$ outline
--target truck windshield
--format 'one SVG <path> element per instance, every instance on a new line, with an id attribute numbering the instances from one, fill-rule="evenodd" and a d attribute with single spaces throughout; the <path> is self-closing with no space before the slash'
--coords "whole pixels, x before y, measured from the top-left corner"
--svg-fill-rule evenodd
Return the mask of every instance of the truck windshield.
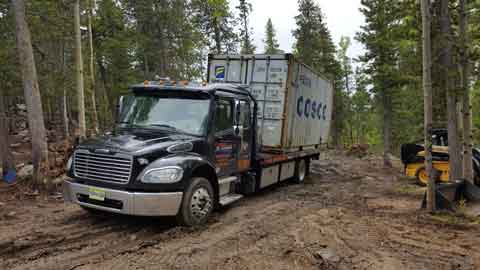
<path id="1" fill-rule="evenodd" d="M 166 129 L 175 132 L 184 133 L 192 135 L 202 136 L 206 133 L 210 101 L 207 97 L 195 98 L 151 96 L 138 96 L 132 95 L 124 97 L 122 109 L 119 116 L 119 124 L 124 127 L 160 129 Z"/>

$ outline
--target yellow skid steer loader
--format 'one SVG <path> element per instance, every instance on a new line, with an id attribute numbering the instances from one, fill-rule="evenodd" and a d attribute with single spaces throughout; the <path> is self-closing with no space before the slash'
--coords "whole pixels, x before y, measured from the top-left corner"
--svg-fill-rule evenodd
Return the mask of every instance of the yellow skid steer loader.
<path id="1" fill-rule="evenodd" d="M 401 148 L 401 158 L 404 165 L 406 175 L 416 179 L 418 184 L 423 186 L 427 185 L 428 177 L 425 166 L 425 154 L 423 142 L 416 143 L 404 144 Z M 440 182 L 448 182 L 449 178 L 449 165 L 448 142 L 447 131 L 443 129 L 433 130 L 433 135 L 432 139 L 434 144 L 432 148 L 433 167 L 440 172 Z M 474 171 L 475 184 L 480 185 L 479 177 L 480 175 L 480 153 L 479 149 L 474 148 L 472 152 L 472 159 Z"/>
<path id="2" fill-rule="evenodd" d="M 433 167 L 441 173 L 439 179 L 441 183 L 437 184 L 435 188 L 437 209 L 443 209 L 456 212 L 462 212 L 467 215 L 472 216 L 480 216 L 480 150 L 477 148 L 472 149 L 472 158 L 474 173 L 474 184 L 462 179 L 456 179 L 452 182 L 449 182 L 449 163 L 447 131 L 443 129 L 441 130 L 435 130 L 432 137 L 434 146 L 432 148 Z M 401 150 L 401 158 L 404 165 L 406 176 L 415 177 L 419 185 L 427 185 L 428 177 L 425 167 L 425 153 L 423 143 L 419 143 L 403 144 Z M 426 208 L 426 192 L 422 202 L 422 208 Z"/>

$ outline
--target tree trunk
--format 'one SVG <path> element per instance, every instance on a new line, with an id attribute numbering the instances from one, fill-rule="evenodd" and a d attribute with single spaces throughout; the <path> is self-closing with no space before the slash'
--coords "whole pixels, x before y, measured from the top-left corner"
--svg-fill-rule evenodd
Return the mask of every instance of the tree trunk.
<path id="1" fill-rule="evenodd" d="M 453 58 L 452 33 L 450 15 L 449 4 L 449 0 L 441 0 L 441 23 L 440 23 L 442 46 L 443 50 L 441 55 L 443 84 L 442 86 L 446 88 L 447 102 L 447 118 L 449 154 L 449 165 L 450 163 L 449 180 L 452 181 L 461 178 L 462 167 L 458 135 L 457 99 L 455 89 L 455 79 L 452 68 Z"/>
<path id="2" fill-rule="evenodd" d="M 215 16 L 213 20 L 214 30 L 214 35 L 216 52 L 217 54 L 221 54 L 222 53 L 221 46 L 221 38 L 220 27 L 218 21 L 218 20 Z"/>
<path id="3" fill-rule="evenodd" d="M 90 67 L 90 78 L 91 94 L 92 106 L 93 122 L 94 132 L 97 133 L 99 132 L 98 116 L 96 102 L 95 76 L 94 63 L 94 50 L 93 46 L 92 23 L 92 10 L 93 8 L 91 0 L 88 0 L 88 32 L 89 44 L 90 56 L 89 61 Z"/>
<path id="4" fill-rule="evenodd" d="M 335 108 L 335 113 L 333 113 L 331 121 L 332 121 L 333 127 L 333 135 L 332 133 L 333 139 L 333 144 L 336 150 L 341 148 L 341 119 L 342 117 L 340 108 L 341 104 L 338 99 L 339 99 L 335 85 L 334 83 L 333 90 L 334 88 L 333 104 L 333 108 Z"/>
<path id="5" fill-rule="evenodd" d="M 78 123 L 79 127 L 78 134 L 82 139 L 86 137 L 85 109 L 84 92 L 83 69 L 82 50 L 81 40 L 80 17 L 80 5 L 79 0 L 75 0 L 74 5 L 74 16 L 75 38 L 75 60 L 76 82 L 77 92 L 78 114 Z"/>
<path id="6" fill-rule="evenodd" d="M 462 177 L 467 180 L 473 182 L 474 178 L 472 162 L 472 153 L 471 110 L 469 84 L 469 74 L 468 47 L 469 42 L 468 31 L 468 16 L 466 10 L 466 4 L 467 0 L 459 0 L 459 15 L 460 21 L 459 25 L 460 31 L 460 68 L 461 88 L 463 93 L 462 106 L 462 115 L 463 137 L 463 156 Z"/>
<path id="7" fill-rule="evenodd" d="M 64 136 L 66 140 L 70 137 L 69 128 L 68 108 L 67 105 L 67 92 L 65 79 L 66 77 L 66 72 L 67 68 L 66 65 L 65 44 L 62 44 L 62 74 L 64 79 L 63 81 L 63 85 L 62 106 L 62 120 L 64 128 Z"/>
<path id="8" fill-rule="evenodd" d="M 2 175 L 5 180 L 5 176 L 10 172 L 15 170 L 15 165 L 13 155 L 10 146 L 9 121 L 6 112 L 5 106 L 4 93 L 0 92 L 0 159 L 2 170 L 3 175 Z"/>
<path id="9" fill-rule="evenodd" d="M 48 154 L 47 139 L 43 115 L 42 103 L 38 83 L 37 74 L 29 29 L 25 17 L 25 5 L 24 0 L 12 0 L 15 15 L 16 29 L 17 46 L 21 70 L 24 92 L 28 115 L 28 122 L 31 136 L 32 148 L 32 162 L 34 167 L 33 176 L 34 185 L 37 187 L 42 183 L 48 185 L 47 179 L 48 159 Z"/>
<path id="10" fill-rule="evenodd" d="M 435 199 L 435 180 L 432 173 L 433 166 L 432 157 L 432 133 L 433 113 L 432 90 L 432 59 L 431 52 L 432 48 L 431 43 L 431 23 L 430 4 L 430 0 L 421 0 L 422 20 L 422 25 L 423 55 L 423 80 L 424 102 L 424 133 L 425 155 L 425 168 L 429 177 L 427 185 L 427 211 L 432 213 L 436 210 Z"/>
<path id="11" fill-rule="evenodd" d="M 392 163 L 390 158 L 391 156 L 391 134 L 392 112 L 392 105 L 390 93 L 388 93 L 389 89 L 384 87 L 383 92 L 383 108 L 384 112 L 383 125 L 383 141 L 384 153 L 383 157 L 384 161 L 384 167 L 392 167 Z"/>

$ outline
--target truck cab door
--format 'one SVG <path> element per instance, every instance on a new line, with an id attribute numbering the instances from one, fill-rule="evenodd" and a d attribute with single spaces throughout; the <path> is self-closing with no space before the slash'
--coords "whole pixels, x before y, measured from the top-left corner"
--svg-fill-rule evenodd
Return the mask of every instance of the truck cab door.
<path id="1" fill-rule="evenodd" d="M 219 96 L 216 100 L 214 127 L 215 145 L 214 144 L 215 165 L 217 168 L 217 175 L 222 176 L 229 175 L 237 171 L 237 161 L 238 155 L 239 137 L 235 134 L 235 130 L 234 126 L 235 122 L 235 99 L 228 97 L 223 97 Z"/>
<path id="2" fill-rule="evenodd" d="M 251 123 L 252 122 L 250 104 L 248 100 L 241 100 L 236 100 L 235 112 L 236 114 L 235 120 L 234 133 L 239 137 L 238 144 L 238 148 L 237 167 L 236 165 L 238 171 L 244 171 L 250 169 L 252 140 L 253 131 Z"/>

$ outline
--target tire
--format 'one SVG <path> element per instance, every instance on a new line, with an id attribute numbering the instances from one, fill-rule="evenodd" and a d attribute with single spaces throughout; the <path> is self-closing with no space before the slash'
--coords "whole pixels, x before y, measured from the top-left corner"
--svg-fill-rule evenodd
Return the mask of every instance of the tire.
<path id="1" fill-rule="evenodd" d="M 476 170 L 474 170 L 474 184 L 479 187 L 480 187 L 480 177 Z"/>
<path id="2" fill-rule="evenodd" d="M 189 227 L 202 225 L 206 223 L 213 210 L 215 203 L 214 198 L 214 192 L 212 186 L 208 180 L 200 177 L 197 177 L 192 179 L 183 196 L 181 205 L 180 210 L 177 216 L 177 220 L 179 223 L 181 225 Z"/>
<path id="3" fill-rule="evenodd" d="M 416 183 L 421 186 L 427 186 L 428 178 L 425 167 L 420 167 L 416 172 L 415 174 L 416 178 Z"/>
<path id="4" fill-rule="evenodd" d="M 309 162 L 305 159 L 301 159 L 297 161 L 295 168 L 294 182 L 299 184 L 304 183 L 305 179 L 308 174 L 309 168 Z"/>

